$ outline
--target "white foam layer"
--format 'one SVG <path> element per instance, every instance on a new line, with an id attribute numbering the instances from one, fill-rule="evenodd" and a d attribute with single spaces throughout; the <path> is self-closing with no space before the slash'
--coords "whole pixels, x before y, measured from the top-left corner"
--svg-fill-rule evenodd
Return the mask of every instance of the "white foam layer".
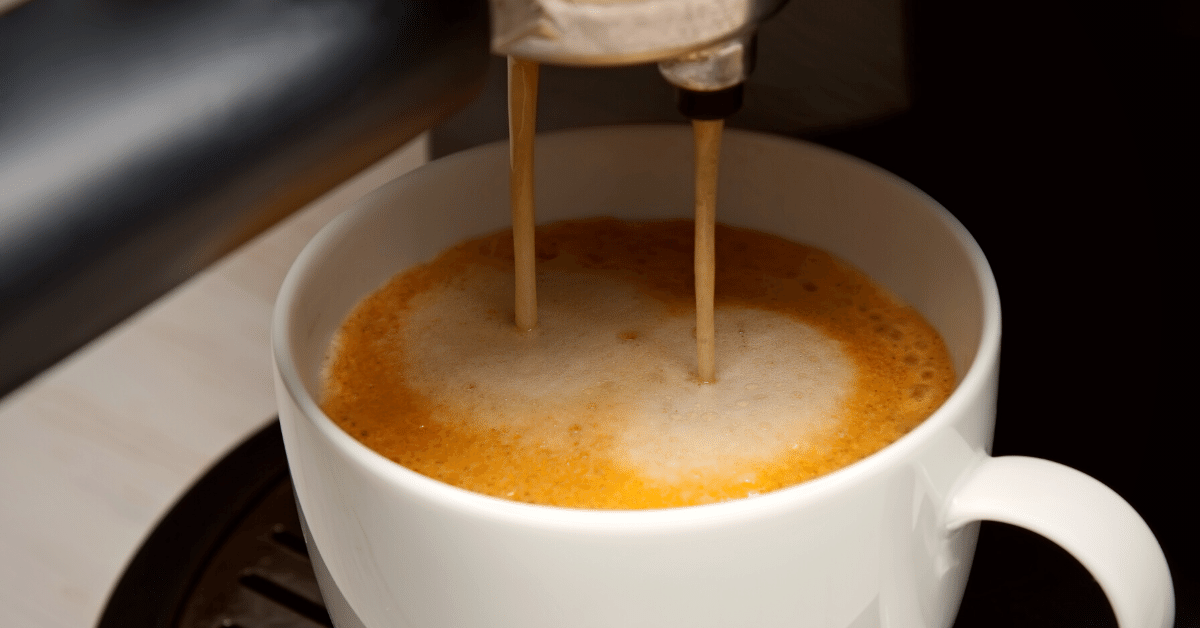
<path id="1" fill-rule="evenodd" d="M 740 308 L 717 308 L 717 383 L 704 385 L 697 383 L 693 313 L 671 313 L 663 303 L 614 276 L 550 271 L 539 274 L 539 327 L 532 333 L 518 332 L 512 322 L 512 275 L 496 269 L 480 269 L 465 280 L 418 296 L 404 337 L 410 385 L 436 399 L 445 400 L 446 415 L 522 432 L 527 440 L 555 448 L 570 447 L 580 429 L 593 433 L 611 431 L 612 456 L 649 477 L 667 479 L 711 472 L 727 464 L 770 460 L 789 449 L 804 446 L 808 435 L 834 421 L 856 375 L 852 360 L 842 352 L 837 341 L 791 317 L 771 312 Z"/>

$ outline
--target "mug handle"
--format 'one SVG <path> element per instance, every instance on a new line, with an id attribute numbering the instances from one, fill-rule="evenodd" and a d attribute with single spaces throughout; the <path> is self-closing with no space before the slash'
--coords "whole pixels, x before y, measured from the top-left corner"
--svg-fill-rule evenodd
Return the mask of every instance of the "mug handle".
<path id="1" fill-rule="evenodd" d="M 1072 468 L 1047 460 L 1017 456 L 988 458 L 962 482 L 949 500 L 945 519 L 947 528 L 952 531 L 972 522 L 986 520 L 1012 524 L 1038 533 L 1067 550 L 1091 573 L 1106 595 L 1121 628 L 1171 628 L 1174 620 L 1174 592 L 1166 559 L 1153 533 L 1133 508 L 1114 491 L 1098 481 Z"/>

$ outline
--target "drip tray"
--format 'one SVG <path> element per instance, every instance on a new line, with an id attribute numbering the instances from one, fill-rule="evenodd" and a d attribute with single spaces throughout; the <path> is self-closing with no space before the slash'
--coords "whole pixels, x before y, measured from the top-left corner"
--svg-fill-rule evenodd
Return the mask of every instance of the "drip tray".
<path id="1" fill-rule="evenodd" d="M 317 628 L 334 626 L 320 594 L 299 521 L 278 421 L 272 423 L 221 460 L 180 500 L 151 533 L 118 582 L 97 628 Z M 1115 619 L 1097 583 L 1069 554 L 1037 535 L 1008 525 L 984 523 L 980 534 L 979 549 L 955 628 L 1011 627 L 1116 627 Z M 1177 581 L 1177 626 L 1196 626 L 1193 595 L 1184 595 Z"/>
<path id="2" fill-rule="evenodd" d="M 206 473 L 158 524 L 137 553 L 113 593 L 97 628 L 332 628 L 332 622 L 320 594 L 299 521 L 278 421 L 272 423 L 236 448 Z"/>

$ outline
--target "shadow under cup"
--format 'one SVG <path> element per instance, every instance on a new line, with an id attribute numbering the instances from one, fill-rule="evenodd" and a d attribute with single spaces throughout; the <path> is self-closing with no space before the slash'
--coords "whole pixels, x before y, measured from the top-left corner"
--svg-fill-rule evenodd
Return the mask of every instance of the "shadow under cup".
<path id="1" fill-rule="evenodd" d="M 320 372 L 330 340 L 351 308 L 400 270 L 427 260 L 454 243 L 510 226 L 507 144 L 485 146 L 438 160 L 379 189 L 327 226 L 297 259 L 279 296 L 273 333 L 281 421 L 299 506 L 331 580 L 365 626 L 654 626 L 807 625 L 843 628 L 887 625 L 948 626 L 954 619 L 973 555 L 977 524 L 946 532 L 941 512 L 956 483 L 988 454 L 994 421 L 1000 327 L 998 291 L 984 256 L 966 230 L 937 203 L 898 178 L 846 155 L 795 140 L 727 130 L 722 149 L 717 220 L 818 246 L 855 265 L 915 308 L 942 334 L 953 360 L 959 385 L 944 406 L 914 431 L 872 456 L 822 478 L 751 499 L 678 509 L 621 512 L 572 510 L 515 503 L 463 491 L 404 469 L 367 449 L 338 428 L 319 410 Z M 689 127 L 594 128 L 540 136 L 536 156 L 538 222 L 597 216 L 637 219 L 689 218 L 693 210 L 692 134 Z"/>

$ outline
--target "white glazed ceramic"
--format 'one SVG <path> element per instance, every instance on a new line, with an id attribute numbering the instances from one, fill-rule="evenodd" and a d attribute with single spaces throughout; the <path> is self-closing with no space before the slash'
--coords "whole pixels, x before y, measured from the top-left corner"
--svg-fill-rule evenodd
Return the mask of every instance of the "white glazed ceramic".
<path id="1" fill-rule="evenodd" d="M 385 186 L 326 227 L 299 256 L 279 295 L 273 331 L 279 410 L 293 481 L 311 538 L 337 591 L 367 628 L 511 627 L 520 628 L 771 626 L 940 628 L 952 624 L 963 592 L 981 519 L 1004 521 L 1036 531 L 1064 546 L 1091 571 L 1111 600 L 1122 628 L 1167 627 L 1173 622 L 1173 591 L 1165 559 L 1148 527 L 1117 494 L 1077 471 L 1035 458 L 989 458 L 995 413 L 1000 333 L 999 298 L 992 274 L 976 242 L 950 214 L 914 187 L 872 166 L 821 147 L 771 136 L 729 130 L 723 145 L 718 219 L 818 245 L 853 263 L 920 310 L 946 339 L 959 375 L 958 388 L 940 410 L 894 445 L 849 467 L 808 483 L 754 498 L 705 506 L 653 511 L 601 512 L 525 505 L 474 494 L 413 473 L 370 451 L 336 427 L 318 408 L 319 370 L 331 336 L 351 307 L 400 269 L 429 258 L 452 243 L 508 226 L 508 145 L 494 144 L 446 157 Z M 690 216 L 692 208 L 692 136 L 688 127 L 613 127 L 541 136 L 537 149 L 538 222 L 599 215 L 646 219 Z"/>

